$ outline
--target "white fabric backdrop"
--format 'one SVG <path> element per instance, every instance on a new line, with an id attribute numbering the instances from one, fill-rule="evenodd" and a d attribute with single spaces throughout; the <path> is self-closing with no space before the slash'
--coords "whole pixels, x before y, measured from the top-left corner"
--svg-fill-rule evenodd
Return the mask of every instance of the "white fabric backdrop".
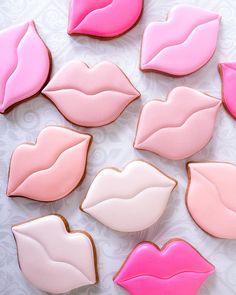
<path id="1" fill-rule="evenodd" d="M 0 0 L 0 29 L 31 19 L 35 20 L 38 30 L 52 52 L 53 62 L 53 73 L 70 60 L 79 59 L 91 65 L 104 60 L 112 61 L 121 67 L 142 94 L 141 99 L 131 104 L 117 121 L 110 125 L 96 129 L 78 128 L 66 121 L 51 103 L 40 95 L 36 98 L 23 103 L 4 116 L 0 115 L 0 295 L 38 295 L 43 293 L 33 288 L 23 277 L 18 266 L 15 245 L 10 228 L 13 224 L 54 212 L 58 212 L 67 218 L 72 228 L 85 229 L 95 238 L 98 254 L 100 281 L 98 285 L 70 292 L 71 294 L 108 295 L 127 294 L 124 290 L 113 284 L 112 277 L 133 247 L 142 240 L 150 240 L 162 245 L 171 238 L 180 237 L 190 242 L 208 259 L 216 266 L 216 274 L 211 277 L 201 290 L 200 295 L 236 295 L 236 241 L 219 240 L 211 237 L 198 228 L 188 214 L 184 204 L 186 181 L 185 163 L 190 160 L 174 162 L 163 159 L 149 153 L 135 151 L 132 146 L 138 115 L 142 104 L 154 98 L 164 99 L 173 87 L 186 85 L 220 98 L 220 81 L 217 69 L 218 61 L 228 61 L 236 59 L 236 0 L 145 0 L 144 14 L 139 23 L 133 30 L 119 38 L 109 41 L 102 41 L 83 36 L 71 37 L 66 34 L 68 9 L 69 0 Z M 28 141 L 34 141 L 40 131 L 49 124 L 58 124 L 89 132 L 94 136 L 94 142 L 90 151 L 87 174 L 83 184 L 69 196 L 62 200 L 49 204 L 45 204 L 19 198 L 15 199 L 7 198 L 5 194 L 10 155 L 18 144 Z M 131 234 L 118 233 L 108 229 L 80 211 L 79 206 L 95 174 L 101 169 L 107 166 L 114 166 L 121 168 L 135 158 L 147 160 L 156 165 L 166 173 L 178 180 L 179 184 L 169 203 L 168 208 L 158 224 L 143 232 Z M 179 3 L 189 3 L 218 12 L 223 16 L 218 47 L 216 53 L 209 64 L 196 73 L 184 78 L 171 78 L 155 73 L 143 73 L 138 69 L 139 65 L 140 43 L 143 30 L 150 21 L 164 20 L 170 8 Z M 210 160 L 228 161 L 236 164 L 236 122 L 222 109 L 218 118 L 213 140 L 203 151 L 190 159 L 199 161 Z"/>

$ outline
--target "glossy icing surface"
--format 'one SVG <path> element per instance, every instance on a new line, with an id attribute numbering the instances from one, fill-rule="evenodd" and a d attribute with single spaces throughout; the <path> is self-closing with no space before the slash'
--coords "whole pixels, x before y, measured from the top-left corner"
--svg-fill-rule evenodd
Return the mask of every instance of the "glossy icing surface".
<path id="1" fill-rule="evenodd" d="M 109 62 L 104 62 L 100 63 L 94 67 L 90 68 L 82 62 L 78 61 L 73 61 L 68 64 L 59 71 L 53 78 L 42 92 L 45 95 L 54 103 L 59 110 L 67 119 L 75 124 L 87 127 L 95 127 L 108 124 L 117 119 L 117 118 L 129 103 L 138 98 L 140 94 L 133 86 L 123 72 L 115 65 Z"/>
<path id="2" fill-rule="evenodd" d="M 153 166 L 143 161 L 133 161 L 125 167 L 124 171 L 119 171 L 113 168 L 107 168 L 102 170 L 96 177 L 93 182 L 81 207 L 82 209 L 105 225 L 117 231 L 128 232 L 140 231 L 149 227 L 159 219 L 166 207 L 171 193 L 176 185 L 176 181 L 166 176 Z"/>
<path id="3" fill-rule="evenodd" d="M 226 63 L 222 63 L 219 65 L 220 69 L 221 76 L 222 82 L 222 89 L 223 99 L 224 105 L 231 115 L 236 119 L 236 62 L 230 62 Z"/>
<path id="4" fill-rule="evenodd" d="M 141 60 L 141 70 L 154 70 L 172 75 L 180 76 L 189 74 L 198 70 L 208 62 L 214 53 L 216 47 L 220 21 L 220 16 L 212 12 L 207 11 L 197 7 L 186 5 L 178 5 L 172 9 L 166 22 L 154 22 L 149 24 L 145 30 L 142 43 Z"/>
<path id="5" fill-rule="evenodd" d="M 49 53 L 47 48 L 37 33 L 33 22 L 27 22 L 27 23 L 6 29 L 0 32 L 0 41 L 1 45 L 0 58 L 1 69 L 0 74 L 0 113 L 4 113 L 9 107 L 19 102 L 36 94 L 43 86 L 48 76 L 50 65 Z"/>
<path id="6" fill-rule="evenodd" d="M 12 230 L 16 241 L 17 247 L 19 264 L 22 272 L 32 285 L 46 292 L 55 293 L 63 293 L 79 287 L 96 283 L 95 258 L 94 247 L 91 239 L 86 233 L 80 232 L 68 232 L 61 217 L 54 215 L 50 215 L 45 217 L 39 218 L 19 225 L 13 226 Z"/>
<path id="7" fill-rule="evenodd" d="M 132 28 L 138 20 L 142 12 L 143 4 L 143 0 L 132 0 L 132 5 L 126 0 L 102 0 L 98 1 L 94 0 L 71 0 L 71 4 L 69 18 L 68 33 L 73 34 L 77 33 L 82 34 L 95 36 L 102 37 L 113 37 L 118 36 L 122 34 Z"/>
<path id="8" fill-rule="evenodd" d="M 208 262 L 191 246 L 183 240 L 173 240 L 168 243 L 161 249 L 149 242 L 140 243 L 132 252 L 114 279 L 115 283 L 116 283 L 124 288 L 132 295 L 167 295 L 196 295 L 199 289 L 204 282 L 214 271 L 214 266 Z"/>
<path id="9" fill-rule="evenodd" d="M 135 140 L 134 147 L 138 149 L 147 150 L 155 153 L 163 157 L 173 160 L 178 160 L 186 158 L 196 153 L 208 144 L 213 134 L 216 117 L 221 103 L 221 101 L 190 88 L 184 87 L 177 87 L 171 91 L 166 101 L 151 101 L 144 106 L 141 113 L 139 121 Z"/>
<path id="10" fill-rule="evenodd" d="M 44 129 L 39 135 L 36 144 L 21 144 L 13 153 L 10 165 L 9 178 L 7 193 L 8 196 L 21 196 L 40 201 L 55 201 L 69 194 L 80 182 L 84 174 L 86 163 L 88 147 L 91 140 L 91 136 L 86 134 L 82 134 L 67 128 L 52 126 Z"/>
<path id="11" fill-rule="evenodd" d="M 236 177 L 236 167 L 233 165 L 228 163 L 212 162 L 206 162 L 204 163 L 190 163 L 187 167 L 189 178 L 189 183 L 186 198 L 186 203 L 189 211 L 192 217 L 195 221 L 203 230 L 216 237 L 228 239 L 236 239 L 236 185 L 235 181 Z"/>

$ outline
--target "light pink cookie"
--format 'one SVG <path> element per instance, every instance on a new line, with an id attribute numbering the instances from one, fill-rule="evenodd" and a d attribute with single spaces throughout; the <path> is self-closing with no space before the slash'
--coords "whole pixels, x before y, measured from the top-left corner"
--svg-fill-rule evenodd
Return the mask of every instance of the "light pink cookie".
<path id="1" fill-rule="evenodd" d="M 99 172 L 91 185 L 83 203 L 81 209 L 112 229 L 123 232 L 134 232 L 143 230 L 149 227 L 159 220 L 167 206 L 171 193 L 177 184 L 175 180 L 165 175 L 155 167 L 144 161 L 137 160 L 130 163 L 121 172 L 115 168 L 106 168 Z"/>
<path id="2" fill-rule="evenodd" d="M 119 67 L 109 62 L 104 62 L 100 63 L 94 67 L 90 68 L 82 62 L 78 61 L 73 61 L 64 66 L 53 78 L 42 92 L 46 96 L 53 102 L 66 119 L 75 124 L 86 127 L 96 127 L 108 124 L 116 120 L 123 111 L 129 104 L 140 96 L 140 94 L 134 87 Z"/>
<path id="3" fill-rule="evenodd" d="M 68 34 L 78 34 L 89 35 L 99 37 L 115 37 L 120 35 L 128 31 L 136 24 L 140 17 L 142 12 L 143 6 L 143 0 L 132 0 L 131 6 L 129 1 L 125 0 L 71 0 L 69 17 Z"/>
<path id="4" fill-rule="evenodd" d="M 202 163 L 190 163 L 187 165 L 187 169 L 189 180 L 186 196 L 186 205 L 194 221 L 206 232 L 215 237 L 229 239 L 236 239 L 236 181 L 235 183 L 236 175 L 236 166 L 228 163 L 212 162 L 206 162 Z"/>
<path id="5" fill-rule="evenodd" d="M 49 51 L 37 32 L 34 24 L 32 21 L 24 24 L 9 28 L 6 29 L 0 32 L 0 42 L 1 46 L 0 55 L 0 62 L 1 66 L 0 75 L 0 113 L 3 113 L 15 104 L 33 96 L 41 90 L 47 79 L 49 74 L 50 64 Z"/>
<path id="6" fill-rule="evenodd" d="M 236 62 L 226 62 L 228 63 L 223 63 L 219 64 L 219 69 L 221 77 L 222 83 L 222 92 L 223 104 L 226 109 L 233 118 L 236 119 Z"/>
<path id="7" fill-rule="evenodd" d="M 220 20 L 221 17 L 215 13 L 207 11 L 197 7 L 186 5 L 178 5 L 172 9 L 166 22 L 154 22 L 149 24 L 145 30 L 142 43 L 141 60 L 141 70 L 153 70 L 165 73 L 169 75 L 180 76 L 187 75 L 196 71 L 206 64 L 210 60 L 214 53 L 217 43 Z"/>
<path id="8" fill-rule="evenodd" d="M 160 156 L 173 160 L 179 160 L 189 157 L 198 152 L 208 144 L 213 134 L 216 118 L 221 102 L 221 101 L 190 88 L 184 87 L 177 87 L 171 91 L 166 101 L 152 101 L 147 103 L 142 109 L 138 125 L 134 146 L 137 149 L 150 151 Z"/>
<path id="9" fill-rule="evenodd" d="M 201 254 L 185 241 L 178 239 L 169 241 L 162 249 L 150 242 L 143 242 L 137 245 L 128 257 L 114 279 L 114 282 L 127 290 L 132 295 L 196 295 L 204 282 L 210 275 L 214 273 L 214 266 L 201 256 Z"/>
<path id="10" fill-rule="evenodd" d="M 70 231 L 69 226 L 64 217 L 57 215 L 50 215 L 13 226 L 12 230 L 16 241 L 19 265 L 23 274 L 30 283 L 37 288 L 46 292 L 57 294 L 71 291 L 73 289 L 88 285 L 96 284 L 98 278 L 96 268 L 96 253 L 95 246 L 92 239 L 88 233 L 81 231 Z"/>
<path id="11" fill-rule="evenodd" d="M 78 133 L 76 131 L 61 127 L 52 126 L 44 129 L 39 135 L 36 144 L 24 144 L 19 146 L 14 152 L 11 159 L 9 174 L 9 179 L 7 191 L 7 196 L 20 196 L 39 201 L 54 201 L 62 198 L 70 193 L 81 181 L 84 175 L 86 166 L 87 154 L 91 139 L 91 135 Z"/>

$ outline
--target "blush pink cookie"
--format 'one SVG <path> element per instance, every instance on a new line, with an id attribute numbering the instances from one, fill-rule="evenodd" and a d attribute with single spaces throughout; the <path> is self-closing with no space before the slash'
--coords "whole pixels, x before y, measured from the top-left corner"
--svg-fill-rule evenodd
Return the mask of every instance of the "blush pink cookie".
<path id="1" fill-rule="evenodd" d="M 137 245 L 128 257 L 118 273 L 114 278 L 114 282 L 127 290 L 130 295 L 196 295 L 204 282 L 214 271 L 214 266 L 201 256 L 191 245 L 184 241 L 176 239 L 168 242 L 162 249 L 150 242 L 143 242 Z"/>
<path id="2" fill-rule="evenodd" d="M 82 134 L 72 130 L 61 127 L 51 126 L 44 129 L 39 135 L 36 144 L 24 144 L 19 146 L 14 152 L 11 159 L 9 174 L 9 179 L 7 191 L 7 196 L 20 196 L 39 201 L 54 201 L 62 198 L 70 193 L 81 181 L 85 172 L 87 154 L 91 139 L 91 136 L 87 134 Z"/>
<path id="3" fill-rule="evenodd" d="M 147 103 L 142 109 L 138 125 L 134 146 L 137 149 L 150 151 L 162 157 L 173 160 L 180 160 L 189 157 L 198 152 L 207 145 L 211 138 L 214 130 L 215 122 L 218 111 L 221 104 L 221 101 L 190 88 L 184 87 L 177 87 L 171 91 L 166 101 L 152 101 Z"/>
<path id="4" fill-rule="evenodd" d="M 89 189 L 85 199 L 81 207 L 81 209 L 112 229 L 123 232 L 134 232 L 143 230 L 156 223 L 165 210 L 172 191 L 178 183 L 165 175 L 155 167 L 143 161 L 138 160 L 132 162 L 125 167 L 122 172 L 114 168 L 106 168 L 98 173 Z"/>
<path id="5" fill-rule="evenodd" d="M 75 124 L 86 127 L 96 127 L 105 125 L 110 123 L 117 119 L 122 112 L 129 104 L 140 96 L 140 93 L 136 90 L 122 71 L 115 65 L 109 62 L 104 62 L 100 63 L 94 67 L 90 68 L 82 62 L 78 61 L 73 61 L 62 68 L 52 79 L 42 92 L 46 96 L 53 102 L 66 119 Z"/>
<path id="6" fill-rule="evenodd" d="M 0 62 L 1 66 L 0 75 L 0 113 L 3 113 L 15 104 L 33 96 L 41 90 L 49 75 L 50 63 L 49 51 L 44 43 L 37 33 L 33 21 L 24 24 L 8 28 L 0 32 L 0 41 L 1 45 L 0 56 Z"/>
<path id="7" fill-rule="evenodd" d="M 224 105 L 226 109 L 233 118 L 236 119 L 236 62 L 226 62 L 228 63 L 223 63 L 219 64 L 219 69 L 221 76 L 222 83 L 222 87 L 223 105 Z"/>
<path id="8" fill-rule="evenodd" d="M 88 233 L 81 231 L 70 231 L 69 226 L 64 217 L 57 215 L 51 215 L 33 220 L 11 227 L 16 241 L 19 264 L 22 272 L 28 281 L 37 288 L 46 292 L 57 294 L 71 291 L 73 289 L 88 285 L 96 284 L 98 278 L 96 268 L 96 253 L 95 246 L 92 239 Z"/>
<path id="9" fill-rule="evenodd" d="M 92 0 L 71 0 L 69 17 L 68 34 L 78 34 L 89 35 L 99 37 L 115 37 L 120 35 L 128 31 L 136 24 L 140 17 L 142 12 L 143 6 L 143 0 L 132 0 L 132 4 L 130 6 L 130 2 L 126 0 L 98 0 L 100 1 Z"/>
<path id="10" fill-rule="evenodd" d="M 172 9 L 166 22 L 154 22 L 149 24 L 145 30 L 143 37 L 141 55 L 141 70 L 153 70 L 175 76 L 181 76 L 190 74 L 198 70 L 208 62 L 214 54 L 217 42 L 220 20 L 220 16 L 215 13 L 207 11 L 197 7 L 186 5 L 178 5 Z"/>
<path id="11" fill-rule="evenodd" d="M 236 166 L 228 163 L 212 162 L 206 162 L 204 163 L 190 163 L 187 165 L 187 169 L 189 180 L 186 196 L 186 205 L 194 221 L 205 231 L 211 235 L 218 238 L 232 239 L 236 239 L 236 185 L 235 181 L 236 177 Z"/>

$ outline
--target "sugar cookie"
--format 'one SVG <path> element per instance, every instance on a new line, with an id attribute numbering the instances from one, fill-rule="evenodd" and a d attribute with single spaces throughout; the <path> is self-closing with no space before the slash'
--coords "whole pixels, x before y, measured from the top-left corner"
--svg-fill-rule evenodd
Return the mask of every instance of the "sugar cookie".
<path id="1" fill-rule="evenodd" d="M 67 128 L 51 126 L 44 129 L 39 135 L 36 144 L 21 144 L 14 152 L 11 159 L 9 174 L 9 179 L 7 191 L 7 196 L 20 196 L 39 201 L 54 201 L 62 198 L 70 193 L 82 180 L 85 170 L 88 150 L 91 140 L 91 136 L 87 134 L 83 134 Z"/>
<path id="2" fill-rule="evenodd" d="M 132 162 L 125 167 L 122 172 L 114 168 L 106 168 L 99 172 L 91 185 L 84 201 L 82 204 L 81 209 L 95 218 L 105 225 L 115 230 L 123 232 L 132 232 L 144 230 L 157 222 L 165 210 L 171 193 L 177 184 L 175 180 L 165 175 L 155 167 L 143 161 L 138 160 Z"/>
<path id="3" fill-rule="evenodd" d="M 95 284 L 98 279 L 96 268 L 96 250 L 92 239 L 88 233 L 81 231 L 70 231 L 69 226 L 64 217 L 57 215 L 51 215 L 36 219 L 17 225 L 13 226 L 12 230 L 16 241 L 19 265 L 23 274 L 30 283 L 37 288 L 46 292 L 57 294 L 67 292 L 83 286 Z"/>

